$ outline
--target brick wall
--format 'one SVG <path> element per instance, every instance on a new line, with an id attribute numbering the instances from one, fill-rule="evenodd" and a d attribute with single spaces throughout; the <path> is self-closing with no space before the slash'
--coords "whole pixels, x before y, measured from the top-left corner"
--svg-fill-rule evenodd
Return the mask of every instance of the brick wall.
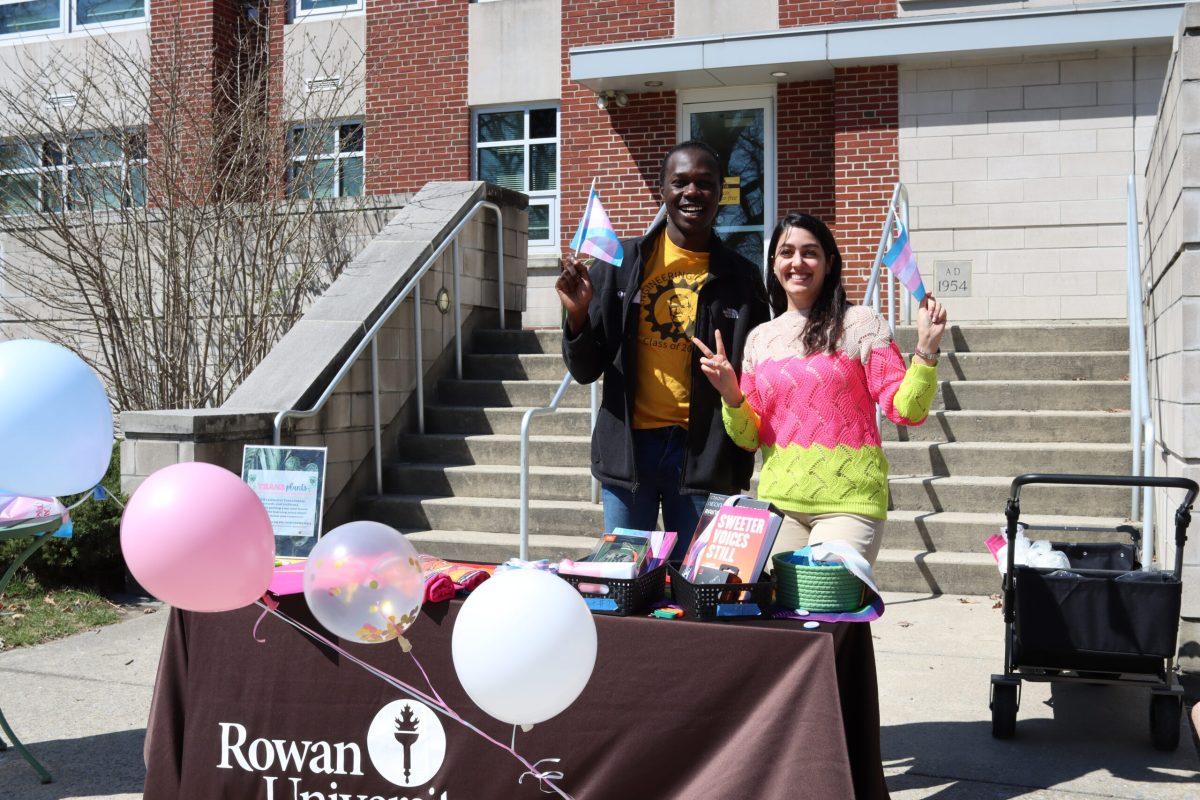
<path id="1" fill-rule="evenodd" d="M 896 17 L 897 3 L 893 0 L 886 2 L 878 0 L 779 0 L 779 28 Z"/>
<path id="2" fill-rule="evenodd" d="M 811 81 L 779 85 L 777 97 L 777 203 L 780 216 L 795 211 L 812 214 L 834 224 L 834 94 L 832 81 Z"/>
<path id="3" fill-rule="evenodd" d="M 467 104 L 468 66 L 468 0 L 368 0 L 366 34 L 366 191 L 372 195 L 416 191 L 429 180 L 468 180 L 470 173 L 470 113 Z"/>
<path id="4" fill-rule="evenodd" d="M 560 215 L 563 245 L 567 244 L 580 220 L 592 178 L 599 177 L 601 196 L 619 236 L 640 235 L 657 210 L 658 168 L 663 153 L 676 142 L 676 105 L 674 92 L 632 94 L 626 108 L 597 109 L 594 92 L 569 80 L 569 48 L 614 42 L 672 37 L 674 29 L 674 0 L 564 0 L 562 12 L 562 100 L 560 120 Z"/>
<path id="5" fill-rule="evenodd" d="M 837 68 L 834 79 L 834 184 L 835 228 L 845 265 L 843 276 L 852 299 L 858 300 L 867 280 L 885 215 L 885 207 L 899 177 L 898 144 L 898 71 L 895 65 Z"/>

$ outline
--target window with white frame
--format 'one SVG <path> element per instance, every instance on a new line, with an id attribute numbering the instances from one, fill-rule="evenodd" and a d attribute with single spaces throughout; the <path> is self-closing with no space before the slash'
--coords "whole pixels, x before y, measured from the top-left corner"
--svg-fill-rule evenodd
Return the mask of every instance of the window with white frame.
<path id="1" fill-rule="evenodd" d="M 47 139 L 39 141 L 15 140 L 0 141 L 0 214 L 20 214 L 91 209 L 98 210 L 145 205 L 145 132 L 138 130 L 110 133 L 96 132 L 78 135 L 64 141 Z"/>
<path id="2" fill-rule="evenodd" d="M 292 136 L 292 163 L 290 184 L 293 192 L 302 197 L 325 198 L 362 196 L 364 187 L 364 165 L 365 145 L 362 121 L 345 121 L 331 124 L 294 126 Z"/>
<path id="3" fill-rule="evenodd" d="M 363 0 L 294 0 L 292 14 L 294 19 L 300 20 L 307 17 L 358 11 L 363 10 Z"/>
<path id="4" fill-rule="evenodd" d="M 528 237 L 531 246 L 556 244 L 558 223 L 558 107 L 528 107 L 511 109 L 485 109 L 476 111 L 474 136 L 476 151 L 475 178 L 528 194 L 529 198 Z"/>
<path id="5" fill-rule="evenodd" d="M 145 21 L 147 0 L 16 0 L 15 2 L 0 0 L 0 36 L 61 33 L 101 26 L 121 25 Z"/>

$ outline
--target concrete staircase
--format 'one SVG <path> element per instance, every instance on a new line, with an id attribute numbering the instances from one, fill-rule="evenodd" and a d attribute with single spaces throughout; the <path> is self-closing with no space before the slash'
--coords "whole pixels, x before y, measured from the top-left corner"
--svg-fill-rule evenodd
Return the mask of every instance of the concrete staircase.
<path id="1" fill-rule="evenodd" d="M 880 585 L 891 590 L 983 594 L 999 591 L 999 575 L 982 541 L 1003 524 L 1004 503 L 1011 477 L 1029 471 L 1119 473 L 1130 471 L 1126 325 L 1125 324 L 979 324 L 953 328 L 944 341 L 939 373 L 942 381 L 931 417 L 920 428 L 900 429 L 885 420 L 883 435 L 890 465 L 891 511 L 876 571 Z M 464 363 L 465 380 L 443 380 L 426 412 L 427 434 L 402 436 L 398 450 L 404 460 L 387 465 L 384 495 L 363 498 L 361 513 L 406 531 L 421 551 L 466 560 L 500 561 L 518 553 L 518 457 L 520 420 L 526 408 L 547 404 L 564 372 L 558 331 L 524 330 L 479 332 Z M 585 554 L 603 527 L 600 506 L 589 503 L 589 420 L 587 387 L 571 386 L 558 413 L 535 419 L 531 441 L 531 558 Z M 1037 538 L 1106 539 L 1128 522 L 1129 490 L 1029 487 L 1023 494 L 1023 517 Z M 915 340 L 911 328 L 897 333 L 903 351 L 910 352 Z"/>

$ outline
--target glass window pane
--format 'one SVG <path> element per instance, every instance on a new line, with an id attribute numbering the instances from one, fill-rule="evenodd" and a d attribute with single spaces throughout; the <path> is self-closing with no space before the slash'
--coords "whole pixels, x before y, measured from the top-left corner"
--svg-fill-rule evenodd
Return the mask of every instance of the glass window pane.
<path id="1" fill-rule="evenodd" d="M 328 154 L 336 152 L 334 145 L 335 128 L 310 126 L 308 127 L 298 127 L 293 130 L 293 155 L 298 156 Z"/>
<path id="2" fill-rule="evenodd" d="M 140 18 L 145 15 L 145 0 L 76 0 L 76 24 L 82 25 L 111 22 L 123 20 Z"/>
<path id="3" fill-rule="evenodd" d="M 0 4 L 0 34 L 39 31 L 58 28 L 60 24 L 60 0 L 29 0 L 25 2 Z"/>
<path id="4" fill-rule="evenodd" d="M 43 166 L 49 166 L 62 165 L 64 161 L 62 149 L 56 142 L 44 142 L 42 146 L 42 162 Z"/>
<path id="5" fill-rule="evenodd" d="M 28 169 L 39 167 L 39 159 L 32 148 L 28 144 L 21 142 L 0 142 L 0 170 Z"/>
<path id="6" fill-rule="evenodd" d="M 340 126 L 340 140 L 341 152 L 362 152 L 364 148 L 363 127 L 361 123 L 353 123 Z"/>
<path id="7" fill-rule="evenodd" d="M 520 111 L 507 112 L 481 113 L 477 115 L 477 142 L 489 142 L 519 140 L 524 139 L 524 112 Z"/>
<path id="8" fill-rule="evenodd" d="M 300 0 L 300 11 L 309 11 L 348 7 L 358 8 L 358 4 L 357 0 Z"/>
<path id="9" fill-rule="evenodd" d="M 537 109 L 530 111 L 530 138 L 534 139 L 541 138 L 552 138 L 557 136 L 557 121 L 558 113 L 557 109 Z"/>
<path id="10" fill-rule="evenodd" d="M 528 227 L 528 238 L 530 242 L 547 242 L 550 238 L 550 207 L 546 205 L 531 205 L 528 209 L 529 216 Z"/>
<path id="11" fill-rule="evenodd" d="M 39 178 L 36 174 L 8 175 L 0 174 L 0 214 L 8 214 L 29 213 L 37 209 L 37 195 Z"/>
<path id="12" fill-rule="evenodd" d="M 121 171 L 120 167 L 109 167 L 96 169 L 72 169 L 69 176 L 72 208 L 113 209 L 121 207 L 125 189 L 122 184 Z"/>
<path id="13" fill-rule="evenodd" d="M 311 179 L 312 185 L 312 197 L 317 198 L 330 198 L 336 196 L 336 159 L 321 159 L 313 162 Z"/>
<path id="14" fill-rule="evenodd" d="M 550 191 L 557 190 L 557 173 L 556 144 L 546 144 L 530 145 L 530 191 Z"/>
<path id="15" fill-rule="evenodd" d="M 363 158 L 343 158 L 341 162 L 340 196 L 347 197 L 363 195 Z"/>
<path id="16" fill-rule="evenodd" d="M 72 141 L 69 155 L 72 163 L 77 164 L 89 164 L 122 160 L 122 143 L 119 139 L 109 136 L 93 135 L 77 137 Z"/>
<path id="17" fill-rule="evenodd" d="M 127 169 L 128 181 L 129 203 L 135 207 L 142 207 L 146 205 L 145 172 L 145 165 L 130 165 Z"/>
<path id="18" fill-rule="evenodd" d="M 525 191 L 524 180 L 524 147 L 520 145 L 512 146 L 480 148 L 478 153 L 477 179 L 518 191 Z"/>
<path id="19" fill-rule="evenodd" d="M 47 211 L 62 211 L 62 172 L 58 170 L 50 170 L 42 174 L 40 182 L 41 199 L 43 209 Z"/>

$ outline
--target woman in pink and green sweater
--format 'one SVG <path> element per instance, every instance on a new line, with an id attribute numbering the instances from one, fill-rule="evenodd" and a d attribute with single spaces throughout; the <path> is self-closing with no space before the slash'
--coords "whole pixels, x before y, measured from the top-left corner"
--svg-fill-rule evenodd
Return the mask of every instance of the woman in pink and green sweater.
<path id="1" fill-rule="evenodd" d="M 842 258 L 831 232 L 821 220 L 806 214 L 790 214 L 777 225 L 770 242 L 771 268 L 767 280 L 768 296 L 776 318 L 755 328 L 747 338 L 740 381 L 726 356 L 718 331 L 714 352 L 698 339 L 693 341 L 703 354 L 700 367 L 722 396 L 724 425 L 731 439 L 746 450 L 764 449 L 758 494 L 786 513 L 774 550 L 786 551 L 834 539 L 850 542 L 873 564 L 878 553 L 888 502 L 888 468 L 875 418 L 875 404 L 896 424 L 919 425 L 925 420 L 935 394 L 937 353 L 946 322 L 945 309 L 930 296 L 920 304 L 917 323 L 918 344 L 907 368 L 885 320 L 870 307 L 848 304 L 841 280 Z"/>

